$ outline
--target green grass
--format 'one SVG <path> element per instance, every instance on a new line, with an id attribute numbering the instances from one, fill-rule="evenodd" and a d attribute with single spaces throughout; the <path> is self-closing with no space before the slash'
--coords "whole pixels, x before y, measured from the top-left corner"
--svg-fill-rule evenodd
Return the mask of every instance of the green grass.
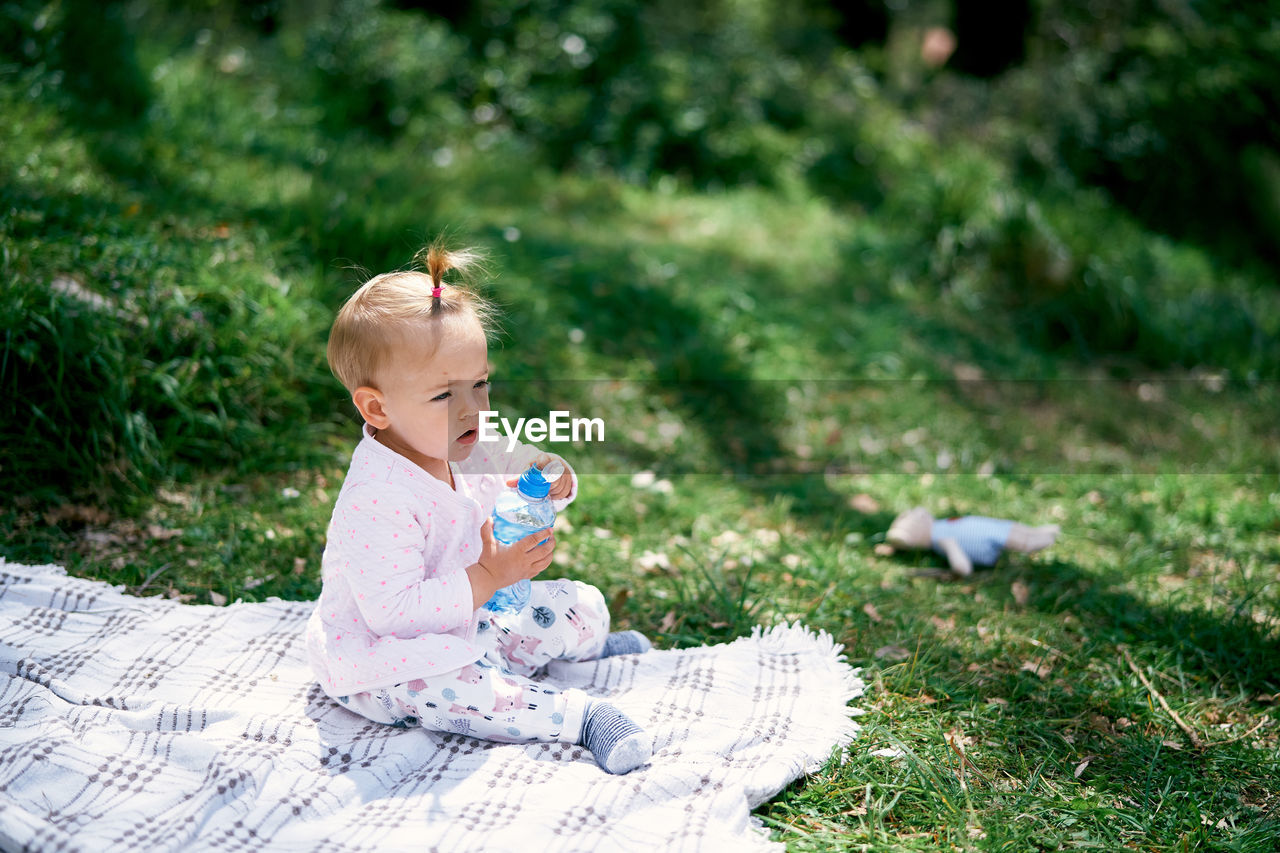
<path id="1" fill-rule="evenodd" d="M 118 460 L 116 474 L 44 490 L 32 479 L 0 504 L 0 554 L 13 561 L 55 562 L 142 594 L 202 602 L 315 597 L 324 530 L 357 429 L 321 358 L 328 317 L 356 280 L 345 266 L 397 267 L 442 226 L 492 249 L 508 335 L 493 351 L 498 407 L 529 416 L 560 407 L 607 421 L 607 442 L 566 452 L 583 475 L 581 497 L 564 516 L 555 569 L 601 586 L 618 622 L 672 648 L 730 640 L 759 624 L 798 619 L 834 635 L 870 684 L 859 741 L 757 812 L 790 849 L 1022 849 L 1271 850 L 1280 845 L 1280 649 L 1280 444 L 1277 389 L 1239 366 L 1250 357 L 1267 376 L 1266 346 L 1240 345 L 1191 369 L 1137 350 L 1095 352 L 1098 336 L 1054 342 L 1063 304 L 1011 304 L 1007 251 L 1030 253 L 1065 228 L 1073 263 L 1106 272 L 1127 247 L 1173 277 L 1171 293 L 1202 274 L 1204 290 L 1231 294 L 1243 280 L 1202 253 L 1148 234 L 1088 193 L 1075 198 L 1091 221 L 1068 220 L 1060 198 L 1023 243 L 1021 214 L 991 214 L 989 192 L 1023 193 L 1001 167 L 891 128 L 901 117 L 883 104 L 884 205 L 870 212 L 803 185 L 697 191 L 674 181 L 639 187 L 605 174 L 554 173 L 511 139 L 458 138 L 443 159 L 436 140 L 320 131 L 283 54 L 249 39 L 241 65 L 225 60 L 239 45 L 223 39 L 140 44 L 152 73 L 147 119 L 126 129 L 82 126 L 22 73 L 0 75 L 3 104 L 3 273 L 32 303 L 11 303 L 4 357 L 23 358 L 11 337 L 19 319 L 72 317 L 89 336 L 117 326 L 100 308 L 49 287 L 60 276 L 153 322 L 137 324 L 114 351 L 53 335 L 69 365 L 106 363 L 101 375 L 72 368 L 79 382 L 118 382 L 111 410 L 85 418 L 71 399 L 45 423 L 11 417 L 5 454 L 50 440 L 49 472 Z M 1064 527 L 1055 547 L 956 582 L 933 554 L 890 554 L 882 541 L 894 514 L 918 503 L 939 514 L 981 513 Z M 1185 308 L 1135 290 L 1110 315 L 1158 332 Z M 190 347 L 203 348 L 207 377 L 139 396 L 138 385 L 181 372 Z M 137 411 L 152 426 L 136 449 L 122 427 Z M 1108 222 L 1124 244 L 1088 254 L 1100 241 Z M 94 439 L 110 452 L 63 457 Z"/>

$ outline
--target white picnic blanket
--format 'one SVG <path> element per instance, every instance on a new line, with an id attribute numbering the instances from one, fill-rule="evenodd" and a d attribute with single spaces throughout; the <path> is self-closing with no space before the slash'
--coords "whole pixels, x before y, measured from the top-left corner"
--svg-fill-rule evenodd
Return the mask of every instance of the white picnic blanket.
<path id="1" fill-rule="evenodd" d="M 561 744 L 510 745 L 373 724 L 322 695 L 305 664 L 301 635 L 310 604 L 275 600 L 216 607 L 129 596 L 106 584 L 70 577 L 58 566 L 18 566 L 0 560 L 0 849 L 44 851 L 390 851 L 425 850 L 740 851 L 776 849 L 749 811 L 822 762 L 857 734 L 848 704 L 864 687 L 829 636 L 794 625 L 763 629 L 729 644 L 554 666 L 547 677 L 612 701 L 656 735 L 652 764 L 626 776 L 610 777 L 579 747 Z"/>

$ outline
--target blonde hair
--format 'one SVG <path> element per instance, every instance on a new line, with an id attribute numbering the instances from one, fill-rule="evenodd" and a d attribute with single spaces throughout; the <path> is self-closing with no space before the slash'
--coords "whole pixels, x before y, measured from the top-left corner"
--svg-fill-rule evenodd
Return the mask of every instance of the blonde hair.
<path id="1" fill-rule="evenodd" d="M 397 347 L 410 343 L 425 348 L 429 356 L 434 352 L 443 336 L 460 328 L 468 321 L 475 321 L 488 338 L 495 332 L 494 306 L 468 286 L 443 282 L 446 271 L 455 270 L 467 279 L 483 270 L 483 255 L 475 249 L 448 251 L 438 241 L 414 255 L 414 265 L 425 263 L 426 270 L 412 269 L 381 274 L 366 281 L 346 302 L 339 311 L 331 330 L 327 347 L 327 358 L 332 372 L 350 392 L 364 385 L 376 387 L 378 376 Z"/>

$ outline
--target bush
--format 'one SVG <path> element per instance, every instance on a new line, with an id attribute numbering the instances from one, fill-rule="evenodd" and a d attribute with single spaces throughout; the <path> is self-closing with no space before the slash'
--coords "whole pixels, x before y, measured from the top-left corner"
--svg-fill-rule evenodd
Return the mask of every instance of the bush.
<path id="1" fill-rule="evenodd" d="M 675 174 L 698 184 L 774 183 L 795 147 L 786 134 L 807 123 L 808 83 L 832 52 L 835 41 L 812 6 L 732 0 L 690 6 L 672 1 L 646 4 L 607 0 L 565 4 L 548 0 L 482 0 L 463 30 L 472 42 L 473 65 L 462 72 L 457 87 L 476 111 L 530 139 L 553 166 L 606 168 L 642 183 L 659 174 Z"/>
<path id="2" fill-rule="evenodd" d="M 1280 190 L 1280 106 L 1274 82 L 1280 58 L 1280 36 L 1275 3 L 1240 4 L 1223 0 L 1171 4 L 1134 0 L 1104 5 L 1046 2 L 1041 4 L 1037 57 L 1009 83 L 1008 102 L 1017 105 L 1016 119 L 1025 127 L 1037 127 L 1026 150 L 1029 160 L 1048 170 L 1064 168 L 1078 179 L 1103 187 L 1142 220 L 1171 234 L 1200 240 L 1238 262 L 1258 254 L 1280 264 L 1280 233 L 1275 199 Z"/>
<path id="3" fill-rule="evenodd" d="M 140 119 L 150 100 L 149 84 L 137 60 L 133 34 L 126 20 L 125 4 L 111 0 L 66 0 L 56 3 L 13 0 L 0 4 L 0 53 L 7 62 L 16 60 L 20 65 L 50 73 L 53 86 L 74 98 L 77 104 L 68 114 L 76 121 L 87 124 L 118 123 Z"/>
<path id="4" fill-rule="evenodd" d="M 1062 199 L 1046 192 L 1041 203 L 1009 183 L 964 181 L 965 168 L 955 164 L 940 173 L 957 179 L 951 193 L 941 190 L 931 209 L 952 212 L 953 221 L 941 223 L 930 254 L 931 272 L 947 282 L 960 300 L 979 313 L 998 308 L 1029 343 L 1051 351 L 1066 347 L 1085 359 L 1125 352 L 1154 367 L 1213 365 L 1243 377 L 1280 378 L 1280 318 L 1277 295 L 1246 276 L 1218 270 L 1205 250 L 1176 243 L 1146 231 L 1097 197 L 1078 192 Z"/>
<path id="5" fill-rule="evenodd" d="M 315 80 L 314 102 L 323 106 L 323 124 L 332 134 L 360 130 L 387 137 L 406 131 L 440 141 L 469 124 L 469 116 L 456 89 L 458 68 L 465 65 L 465 44 L 444 22 L 427 18 L 421 14 L 385 8 L 378 0 L 338 0 L 300 27 L 302 47 L 299 58 Z"/>
<path id="6" fill-rule="evenodd" d="M 329 383 L 322 360 L 325 321 L 303 294 L 290 294 L 282 281 L 264 282 L 255 266 L 227 263 L 228 269 L 209 273 L 237 249 L 233 241 L 203 249 L 147 233 L 139 239 L 108 240 L 104 250 L 77 251 L 77 269 L 51 275 L 46 270 L 3 270 L 10 283 L 0 298 L 0 328 L 5 329 L 0 356 L 0 442 L 8 449 L 0 473 L 5 489 L 70 493 L 89 489 L 122 494 L 147 488 L 159 477 L 182 476 L 185 469 L 231 466 L 258 470 L 276 465 L 275 441 L 288 432 L 291 446 L 306 452 L 308 427 L 330 416 Z"/>

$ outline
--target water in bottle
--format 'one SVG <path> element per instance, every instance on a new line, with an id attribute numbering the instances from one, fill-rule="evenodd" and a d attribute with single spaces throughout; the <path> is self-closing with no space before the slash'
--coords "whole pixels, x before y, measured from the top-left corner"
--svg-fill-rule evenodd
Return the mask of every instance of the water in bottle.
<path id="1" fill-rule="evenodd" d="M 507 490 L 498 496 L 493 514 L 493 534 L 496 540 L 504 544 L 511 544 L 532 533 L 550 528 L 554 522 L 555 511 L 549 496 L 550 482 L 557 481 L 563 472 L 563 467 L 553 462 L 544 471 L 532 466 L 520 476 L 515 490 Z M 519 612 L 528 602 L 531 592 L 531 580 L 523 579 L 514 584 L 497 590 L 484 607 L 492 611 Z"/>

